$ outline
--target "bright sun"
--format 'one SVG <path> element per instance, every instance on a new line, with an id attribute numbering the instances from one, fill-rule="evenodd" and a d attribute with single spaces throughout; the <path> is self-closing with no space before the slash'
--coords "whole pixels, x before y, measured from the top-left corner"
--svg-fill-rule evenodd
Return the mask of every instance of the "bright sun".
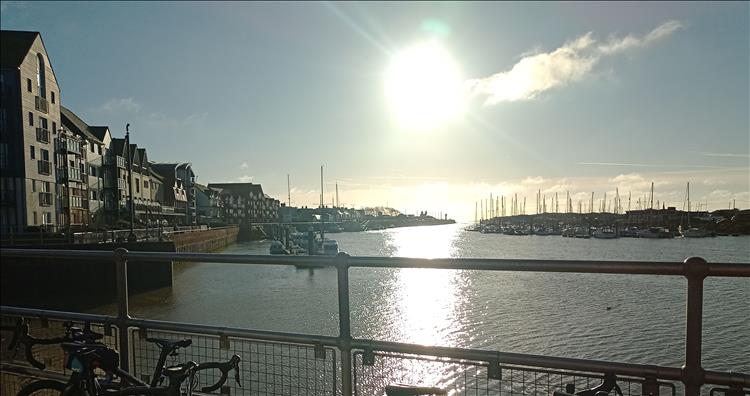
<path id="1" fill-rule="evenodd" d="M 457 65 L 448 52 L 436 40 L 412 46 L 395 55 L 386 71 L 385 91 L 388 104 L 392 113 L 400 127 L 416 131 L 428 131 L 457 118 L 464 112 L 466 103 L 461 74 Z"/>

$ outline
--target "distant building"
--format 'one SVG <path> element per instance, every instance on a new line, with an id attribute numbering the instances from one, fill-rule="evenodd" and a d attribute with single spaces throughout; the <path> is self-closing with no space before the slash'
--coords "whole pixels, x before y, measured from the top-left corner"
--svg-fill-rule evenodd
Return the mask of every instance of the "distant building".
<path id="1" fill-rule="evenodd" d="M 279 222 L 279 214 L 280 202 L 264 193 L 260 184 L 248 183 L 209 183 L 208 188 L 221 190 L 220 196 L 223 202 L 224 208 L 225 223 L 230 224 L 249 225 L 253 223 L 275 222 Z"/>
<path id="2" fill-rule="evenodd" d="M 0 206 L 0 230 L 4 232 L 20 232 L 40 228 L 57 229 L 60 222 L 56 213 L 58 205 L 58 179 L 54 164 L 55 140 L 54 136 L 61 124 L 60 113 L 60 92 L 52 65 L 39 32 L 1 31 L 0 36 Z M 62 191 L 65 195 L 71 191 Z"/>
<path id="3" fill-rule="evenodd" d="M 224 190 L 217 188 L 212 188 L 196 183 L 196 196 L 197 220 L 198 224 L 205 224 L 210 226 L 223 225 L 225 224 L 224 204 L 221 195 Z"/>

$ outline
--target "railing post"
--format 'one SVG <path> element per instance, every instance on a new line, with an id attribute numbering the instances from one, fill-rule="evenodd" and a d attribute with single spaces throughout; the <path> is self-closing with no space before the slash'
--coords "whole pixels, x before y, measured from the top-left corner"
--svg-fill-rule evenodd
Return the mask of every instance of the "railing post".
<path id="1" fill-rule="evenodd" d="M 129 314 L 128 299 L 127 264 L 126 254 L 129 252 L 124 248 L 117 248 L 114 252 L 116 267 L 116 278 L 118 311 L 117 320 L 119 344 L 119 352 L 121 361 L 119 366 L 126 371 L 130 372 L 129 357 L 129 336 L 128 329 L 129 327 L 127 322 L 130 318 Z"/>
<path id="2" fill-rule="evenodd" d="M 348 269 L 349 270 L 348 260 L 350 256 L 347 253 L 341 252 L 336 255 L 335 260 L 338 278 L 338 300 L 339 322 L 339 335 L 338 339 L 341 356 L 341 370 L 342 392 L 343 396 L 352 396 L 352 371 L 351 348 L 351 335 L 350 312 Z"/>
<path id="3" fill-rule="evenodd" d="M 685 363 L 682 368 L 682 378 L 687 396 L 699 396 L 701 387 L 704 383 L 704 371 L 701 366 L 702 338 L 703 282 L 708 273 L 708 263 L 701 257 L 690 257 L 684 261 L 684 274 L 687 279 L 686 324 Z"/>

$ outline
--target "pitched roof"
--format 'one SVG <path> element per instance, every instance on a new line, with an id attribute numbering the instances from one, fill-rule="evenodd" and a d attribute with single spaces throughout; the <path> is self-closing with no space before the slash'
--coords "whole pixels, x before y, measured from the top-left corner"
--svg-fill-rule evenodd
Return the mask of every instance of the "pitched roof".
<path id="1" fill-rule="evenodd" d="M 89 126 L 89 132 L 100 141 L 103 142 L 107 132 L 110 129 L 106 126 Z"/>
<path id="2" fill-rule="evenodd" d="M 123 138 L 113 138 L 110 145 L 111 150 L 117 155 L 124 156 L 125 150 L 124 151 L 125 143 L 125 139 Z"/>
<path id="3" fill-rule="evenodd" d="M 91 131 L 89 126 L 74 113 L 67 108 L 61 105 L 61 112 L 62 124 L 68 129 L 74 133 L 87 139 L 92 140 L 98 143 L 103 143 L 103 141 L 95 136 Z"/>
<path id="4" fill-rule="evenodd" d="M 3 68 L 10 68 L 19 67 L 28 53 L 36 37 L 41 34 L 38 32 L 1 30 L 0 33 L 0 47 L 3 49 L 0 52 L 0 66 Z"/>
<path id="5" fill-rule="evenodd" d="M 221 189 L 232 194 L 241 194 L 254 193 L 263 194 L 262 188 L 260 184 L 246 183 L 209 183 L 208 186 L 210 188 L 216 188 Z"/>

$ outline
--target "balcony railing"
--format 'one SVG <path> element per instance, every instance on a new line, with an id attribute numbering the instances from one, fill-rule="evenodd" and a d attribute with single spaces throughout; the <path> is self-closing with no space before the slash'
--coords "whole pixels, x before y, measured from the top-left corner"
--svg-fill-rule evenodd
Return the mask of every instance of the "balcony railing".
<path id="1" fill-rule="evenodd" d="M 86 175 L 81 173 L 80 169 L 67 167 L 68 168 L 58 168 L 57 172 L 61 181 L 75 181 L 80 182 L 84 181 Z"/>
<path id="2" fill-rule="evenodd" d="M 46 175 L 50 175 L 52 167 L 50 161 L 40 160 L 37 161 L 38 165 L 38 173 Z"/>
<path id="3" fill-rule="evenodd" d="M 53 198 L 52 193 L 48 192 L 40 192 L 39 195 L 39 201 L 41 206 L 51 206 L 53 203 Z"/>
<path id="4" fill-rule="evenodd" d="M 39 96 L 35 96 L 35 110 L 37 110 L 44 113 L 48 113 L 48 102 L 46 99 Z"/>
<path id="5" fill-rule="evenodd" d="M 153 344 L 142 342 L 145 337 L 177 338 L 187 336 L 198 340 L 194 345 L 195 351 L 181 351 L 181 358 L 188 360 L 195 354 L 198 358 L 246 350 L 253 364 L 243 365 L 245 386 L 229 388 L 229 394 L 296 394 L 289 386 L 296 383 L 301 393 L 349 396 L 353 394 L 382 395 L 385 384 L 406 379 L 419 381 L 447 371 L 457 374 L 459 379 L 447 383 L 450 393 L 550 395 L 554 390 L 563 390 L 566 382 L 573 382 L 580 388 L 595 385 L 604 373 L 616 374 L 625 394 L 629 396 L 679 394 L 694 396 L 717 392 L 730 395 L 747 393 L 750 388 L 750 374 L 703 370 L 701 365 L 703 302 L 703 280 L 708 277 L 750 277 L 750 264 L 709 263 L 698 257 L 688 258 L 683 263 L 488 259 L 428 259 L 356 257 L 341 253 L 335 257 L 310 256 L 294 257 L 181 253 L 132 252 L 122 249 L 112 251 L 89 251 L 1 249 L 0 256 L 33 259 L 115 260 L 118 316 L 37 310 L 3 306 L 0 310 L 8 322 L 15 316 L 43 318 L 44 323 L 50 320 L 69 320 L 91 323 L 113 337 L 104 341 L 119 349 L 122 367 L 136 375 L 148 375 L 153 369 L 158 352 Z M 687 278 L 686 310 L 685 363 L 681 368 L 459 348 L 426 346 L 352 337 L 350 319 L 349 268 L 420 268 L 501 271 L 655 275 Z M 337 276 L 338 314 L 338 336 L 299 334 L 132 318 L 128 309 L 127 260 L 245 264 L 251 267 L 261 265 L 300 265 L 333 267 Z M 3 373 L 16 372 L 14 366 L 2 365 Z M 55 356 L 49 356 L 51 362 L 61 361 Z M 47 328 L 63 329 L 47 324 Z M 319 272 L 324 276 L 333 272 Z"/>
<path id="6" fill-rule="evenodd" d="M 50 131 L 46 129 L 39 127 L 37 128 L 36 129 L 36 139 L 38 142 L 45 143 L 49 143 L 50 141 Z"/>
<path id="7" fill-rule="evenodd" d="M 78 154 L 82 153 L 81 149 L 81 145 L 79 141 L 68 138 L 59 138 L 56 142 L 56 149 L 61 152 L 67 153 Z"/>

